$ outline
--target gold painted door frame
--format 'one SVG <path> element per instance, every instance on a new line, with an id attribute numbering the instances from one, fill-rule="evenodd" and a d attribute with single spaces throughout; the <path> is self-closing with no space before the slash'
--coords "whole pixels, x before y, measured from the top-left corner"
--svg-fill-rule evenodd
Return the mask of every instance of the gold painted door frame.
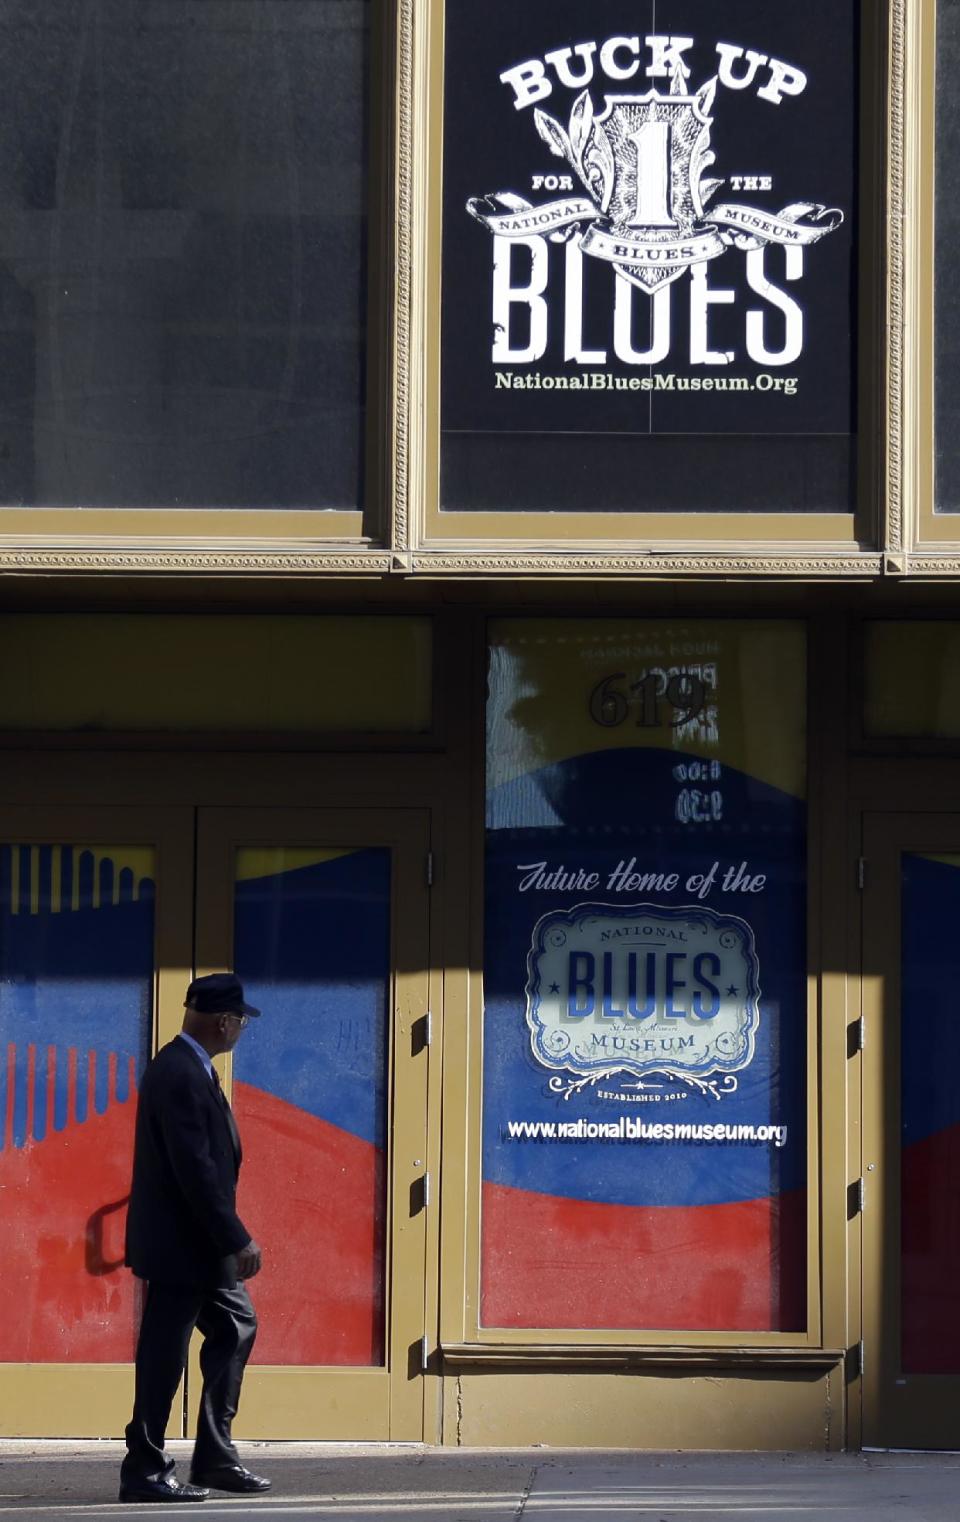
<path id="1" fill-rule="evenodd" d="M 197 972 L 202 973 L 233 967 L 233 881 L 237 851 L 296 846 L 336 854 L 371 847 L 389 849 L 391 918 L 386 1101 L 385 1342 L 383 1367 L 249 1366 L 235 1433 L 244 1438 L 355 1440 L 422 1440 L 423 1433 L 422 1341 L 425 1331 L 425 1269 L 427 1204 L 427 1086 L 430 1049 L 425 1036 L 429 972 L 427 858 L 430 819 L 426 811 L 394 809 L 205 809 L 200 810 L 198 840 Z M 200 1383 L 195 1360 L 188 1371 L 187 1433 L 194 1428 Z M 232 1077 L 229 1062 L 225 1076 L 228 1087 Z M 250 1289 L 256 1303 L 256 1281 Z"/>
<path id="2" fill-rule="evenodd" d="M 944 1132 L 924 1134 L 935 1122 L 937 1094 L 955 1082 L 946 1052 L 937 1050 L 934 1024 L 932 1046 L 925 1048 L 925 1089 L 918 1097 L 909 1086 L 916 1081 L 903 1062 L 904 1021 L 917 1013 L 911 1000 L 919 966 L 929 981 L 931 1003 L 938 1004 L 941 985 L 926 958 L 913 962 L 908 979 L 904 974 L 904 948 L 916 952 L 915 941 L 905 935 L 905 874 L 912 870 L 960 872 L 960 813 L 873 813 L 863 816 L 864 891 L 862 897 L 862 1178 L 862 1442 L 865 1447 L 956 1450 L 960 1445 L 960 1359 L 945 1359 L 937 1346 L 936 1317 L 928 1317 L 922 1335 L 916 1331 L 918 1310 L 941 1289 L 948 1306 L 957 1265 L 928 1273 L 931 1294 L 924 1294 L 904 1264 L 908 1254 L 942 1261 L 945 1219 L 958 1211 L 956 1177 L 932 1200 L 903 1142 L 943 1146 Z M 924 901 L 913 898 L 909 926 L 915 925 Z M 943 947 L 947 962 L 956 955 L 954 942 Z M 944 901 L 931 880 L 931 904 Z"/>

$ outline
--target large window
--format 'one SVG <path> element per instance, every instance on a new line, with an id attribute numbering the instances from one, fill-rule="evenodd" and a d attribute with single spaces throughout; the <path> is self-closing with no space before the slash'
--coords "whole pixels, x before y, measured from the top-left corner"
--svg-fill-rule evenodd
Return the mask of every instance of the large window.
<path id="1" fill-rule="evenodd" d="M 490 638 L 487 775 L 480 1325 L 485 1327 L 801 1333 L 808 1326 L 806 1226 L 807 1005 L 804 630 L 791 622 L 536 620 L 495 621 Z"/>
<path id="2" fill-rule="evenodd" d="M 0 16 L 0 508 L 358 509 L 363 489 L 365 389 L 368 0 L 42 0 L 8 0 Z"/>
<path id="3" fill-rule="evenodd" d="M 494 0 L 493 10 L 447 0 L 445 39 L 443 264 L 440 519 L 489 513 L 851 514 L 856 500 L 856 343 L 860 20 L 857 0 L 813 0 L 801 9 L 735 0 L 718 10 L 712 0 L 685 0 L 669 7 L 612 0 L 586 8 L 579 0 Z"/>

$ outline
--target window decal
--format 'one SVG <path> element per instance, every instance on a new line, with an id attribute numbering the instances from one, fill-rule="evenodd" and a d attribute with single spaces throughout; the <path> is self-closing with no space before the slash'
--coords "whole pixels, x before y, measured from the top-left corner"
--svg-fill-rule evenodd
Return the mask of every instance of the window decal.
<path id="1" fill-rule="evenodd" d="M 807 991 L 804 629 L 788 621 L 528 618 L 491 621 L 488 675 L 484 927 L 480 1322 L 484 1326 L 794 1332 L 806 1328 Z M 628 1265 L 612 1289 L 586 1294 L 608 1264 Z"/>
<path id="2" fill-rule="evenodd" d="M 536 925 L 528 961 L 527 1016 L 534 1059 L 549 1068 L 613 1078 L 623 1074 L 655 1074 L 694 1081 L 719 1075 L 730 1078 L 752 1062 L 759 1015 L 759 970 L 752 929 L 744 920 L 703 907 L 670 907 L 642 904 L 629 908 L 597 903 L 544 915 Z M 550 1089 L 563 1092 L 564 1084 L 551 1081 Z"/>
<path id="3" fill-rule="evenodd" d="M 609 0 L 588 10 L 573 0 L 496 1 L 481 14 L 450 0 L 446 7 L 441 431 L 441 503 L 445 510 L 849 511 L 853 505 L 858 214 L 859 10 L 855 1 L 813 0 L 803 13 L 750 0 L 735 0 L 722 11 L 702 0 L 670 5 Z M 695 463 L 689 457 L 689 439 L 701 440 Z"/>

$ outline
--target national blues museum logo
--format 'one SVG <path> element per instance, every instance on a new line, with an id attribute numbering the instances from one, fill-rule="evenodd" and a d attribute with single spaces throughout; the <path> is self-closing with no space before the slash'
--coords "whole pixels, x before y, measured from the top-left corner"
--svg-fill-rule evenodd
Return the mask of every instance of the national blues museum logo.
<path id="1" fill-rule="evenodd" d="M 543 1066 L 568 1073 L 580 1080 L 626 1072 L 640 1079 L 660 1073 L 710 1088 L 709 1080 L 729 1079 L 752 1063 L 759 1020 L 759 969 L 752 929 L 742 918 L 699 906 L 615 905 L 589 903 L 545 914 L 535 925 L 528 961 L 526 1016 L 534 1058 Z"/>
<path id="2" fill-rule="evenodd" d="M 643 94 L 607 94 L 598 115 L 589 88 L 577 94 L 566 126 L 535 105 L 532 122 L 551 154 L 564 161 L 570 173 L 535 177 L 544 188 L 551 180 L 565 191 L 578 182 L 585 193 L 537 204 L 510 190 L 467 201 L 467 211 L 496 235 L 508 238 L 545 236 L 560 243 L 576 237 L 583 253 L 610 262 L 619 275 L 651 294 L 695 266 L 717 258 L 729 247 L 756 252 L 770 242 L 802 249 L 840 227 L 844 211 L 814 201 L 796 201 L 774 213 L 746 202 L 710 204 L 725 181 L 708 173 L 715 160 L 710 138 L 718 86 L 741 91 L 755 85 L 758 97 L 778 106 L 804 90 L 807 76 L 798 68 L 728 43 L 718 43 L 719 72 L 690 94 L 684 51 L 693 45 L 692 37 L 654 36 L 644 39 L 650 54 L 647 75 L 669 74 L 669 93 L 653 88 Z M 618 37 L 582 44 L 507 69 L 499 77 L 512 88 L 518 110 L 552 94 L 548 65 L 552 63 L 560 79 L 570 82 L 574 54 L 581 74 L 593 74 L 596 65 L 612 79 L 630 79 L 640 70 L 640 37 Z"/>
<path id="3" fill-rule="evenodd" d="M 768 0 L 683 0 L 669 6 L 611 0 L 492 0 L 484 12 L 447 0 L 445 78 L 442 429 L 453 453 L 498 433 L 641 435 L 785 435 L 836 441 L 855 430 L 858 77 L 858 9 L 850 0 L 809 0 L 805 8 L 771 6 Z M 524 500 L 513 453 L 499 498 Z M 570 470 L 594 468 L 569 445 Z"/>

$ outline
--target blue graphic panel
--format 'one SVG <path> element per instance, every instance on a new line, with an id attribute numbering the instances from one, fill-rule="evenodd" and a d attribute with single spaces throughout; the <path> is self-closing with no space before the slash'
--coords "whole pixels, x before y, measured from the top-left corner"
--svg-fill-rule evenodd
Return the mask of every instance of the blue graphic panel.
<path id="1" fill-rule="evenodd" d="M 905 1147 L 960 1123 L 960 1088 L 952 1077 L 960 1068 L 960 1019 L 952 993 L 953 976 L 952 957 L 960 914 L 960 865 L 907 853 L 902 863 L 902 1134 Z"/>
<path id="2" fill-rule="evenodd" d="M 235 964 L 251 1002 L 263 1010 L 263 1018 L 251 1021 L 235 1054 L 234 1076 L 380 1147 L 385 1141 L 386 1007 L 390 961 L 390 851 L 385 848 L 369 848 L 236 884 L 235 912 Z"/>

